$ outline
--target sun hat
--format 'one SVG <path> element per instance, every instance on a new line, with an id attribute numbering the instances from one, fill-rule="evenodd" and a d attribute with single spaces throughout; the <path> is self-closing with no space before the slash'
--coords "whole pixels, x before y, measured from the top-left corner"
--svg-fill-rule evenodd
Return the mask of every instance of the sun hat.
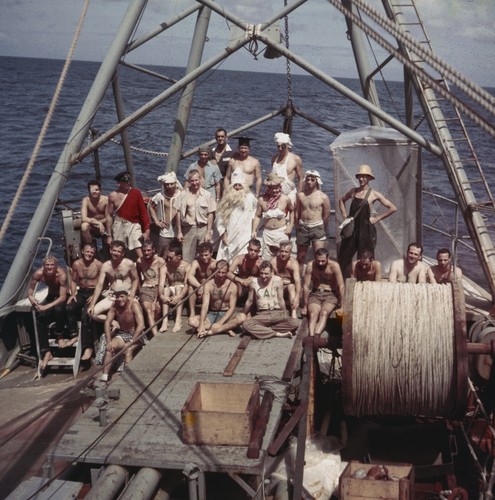
<path id="1" fill-rule="evenodd" d="M 361 164 L 363 165 L 360 165 L 357 173 L 356 172 L 356 177 L 358 177 L 360 175 L 366 175 L 370 177 L 371 179 L 375 179 L 372 170 L 370 166 L 365 164 Z"/>

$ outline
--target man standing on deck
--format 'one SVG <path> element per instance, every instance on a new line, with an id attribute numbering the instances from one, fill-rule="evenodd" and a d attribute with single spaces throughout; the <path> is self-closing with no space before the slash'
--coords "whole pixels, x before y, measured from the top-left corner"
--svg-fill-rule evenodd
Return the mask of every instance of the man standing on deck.
<path id="1" fill-rule="evenodd" d="M 302 160 L 299 156 L 291 152 L 292 144 L 290 136 L 280 132 L 275 134 L 274 139 L 278 149 L 278 153 L 273 156 L 271 160 L 272 166 L 272 172 L 284 178 L 282 186 L 282 192 L 290 198 L 293 204 L 295 204 L 296 192 L 301 191 L 303 187 L 303 180 L 304 174 Z M 295 182 L 297 176 L 297 187 Z"/>
<path id="2" fill-rule="evenodd" d="M 184 175 L 185 179 L 186 179 L 184 185 L 185 189 L 189 189 L 189 174 L 193 171 L 198 171 L 200 176 L 200 186 L 209 192 L 216 200 L 218 202 L 221 196 L 221 187 L 222 175 L 218 166 L 209 160 L 210 154 L 209 149 L 205 147 L 200 147 L 198 150 L 199 159 L 188 167 Z"/>
<path id="3" fill-rule="evenodd" d="M 177 179 L 175 172 L 170 172 L 156 178 L 162 185 L 162 190 L 153 197 L 150 206 L 150 215 L 153 222 L 159 229 L 159 239 L 156 245 L 157 251 L 157 255 L 164 258 L 167 250 L 171 242 L 176 236 L 176 229 L 175 225 L 177 209 L 174 207 L 174 203 L 182 188 Z"/>
<path id="4" fill-rule="evenodd" d="M 82 249 L 82 257 L 74 262 L 71 269 L 70 297 L 67 302 L 67 308 L 69 332 L 71 337 L 77 337 L 77 321 L 80 317 L 81 323 L 81 343 L 83 351 L 81 360 L 85 361 L 90 359 L 93 353 L 93 348 L 94 342 L 90 319 L 87 309 L 91 298 L 94 293 L 99 274 L 102 264 L 99 260 L 95 258 L 96 252 L 96 247 L 94 243 L 86 243 Z"/>
<path id="5" fill-rule="evenodd" d="M 257 198 L 259 197 L 261 189 L 262 181 L 261 166 L 259 161 L 250 155 L 250 141 L 253 139 L 246 137 L 239 137 L 238 151 L 234 153 L 229 163 L 224 180 L 224 189 L 227 189 L 231 182 L 231 176 L 236 169 L 240 169 L 244 173 L 246 186 L 253 190 L 253 184 L 255 184 L 254 193 Z"/>
<path id="6" fill-rule="evenodd" d="M 237 327 L 243 323 L 246 317 L 243 313 L 235 313 L 236 302 L 237 298 L 237 287 L 231 280 L 227 278 L 228 270 L 228 263 L 224 260 L 219 260 L 216 264 L 214 278 L 206 283 L 204 287 L 201 311 L 199 315 L 192 316 L 189 320 L 189 325 L 197 330 L 197 338 L 201 338 L 227 332 L 231 337 L 235 336 L 233 329 Z"/>
<path id="7" fill-rule="evenodd" d="M 299 324 L 299 319 L 288 317 L 283 296 L 283 280 L 278 276 L 274 276 L 272 265 L 267 261 L 262 261 L 260 268 L 260 275 L 251 282 L 249 293 L 243 312 L 248 318 L 243 324 L 244 330 L 257 339 L 267 339 L 273 337 L 279 337 L 292 338 L 292 332 L 298 328 Z M 257 313 L 251 317 L 251 309 L 255 304 Z"/>
<path id="8" fill-rule="evenodd" d="M 134 250 L 139 258 L 142 254 L 141 248 L 143 239 L 146 240 L 150 238 L 150 222 L 148 213 L 141 193 L 138 189 L 131 187 L 131 174 L 127 171 L 117 174 L 114 178 L 118 183 L 118 188 L 109 195 L 106 216 L 107 233 L 112 236 L 107 237 L 110 244 L 112 240 L 123 241 L 129 250 Z"/>
<path id="9" fill-rule="evenodd" d="M 81 206 L 81 236 L 82 244 L 91 244 L 94 237 L 99 237 L 106 238 L 107 234 L 106 225 L 106 212 L 108 201 L 108 197 L 101 194 L 101 183 L 96 180 L 90 180 L 87 184 L 89 196 L 83 198 Z"/>
<path id="10" fill-rule="evenodd" d="M 212 231 L 215 212 L 217 207 L 214 197 L 200 185 L 200 173 L 196 170 L 190 170 L 188 180 L 189 185 L 187 189 L 183 190 L 176 199 L 174 205 L 177 210 L 177 239 L 182 243 L 183 253 L 183 257 L 188 263 L 192 263 L 196 255 L 196 249 L 199 243 L 212 241 Z"/>
<path id="11" fill-rule="evenodd" d="M 398 259 L 392 262 L 389 273 L 389 282 L 394 283 L 400 282 L 403 283 L 426 283 L 426 274 L 427 276 L 426 266 L 421 261 L 423 251 L 423 247 L 414 241 L 408 245 L 406 257 L 402 259 Z"/>
<path id="12" fill-rule="evenodd" d="M 233 153 L 231 148 L 228 142 L 228 138 L 227 131 L 223 128 L 218 128 L 215 133 L 216 144 L 212 145 L 209 150 L 210 152 L 210 159 L 213 163 L 217 165 L 220 170 L 222 177 L 225 177 L 228 165 L 231 159 Z"/>
<path id="13" fill-rule="evenodd" d="M 320 248 L 316 252 L 314 260 L 308 263 L 304 276 L 303 294 L 304 298 L 304 306 L 301 312 L 304 315 L 308 315 L 309 325 L 309 335 L 321 334 L 324 330 L 329 316 L 342 302 L 344 297 L 344 282 L 341 270 L 338 263 L 329 259 L 328 251 L 324 248 Z M 312 285 L 312 289 L 310 293 L 310 285 Z"/>
<path id="14" fill-rule="evenodd" d="M 40 369 L 44 370 L 49 362 L 53 357 L 50 351 L 48 336 L 49 336 L 48 327 L 51 322 L 55 320 L 55 333 L 60 347 L 65 347 L 65 343 L 63 338 L 66 320 L 67 277 L 65 272 L 58 265 L 57 259 L 53 256 L 49 255 L 43 261 L 42 267 L 33 273 L 28 293 L 28 298 L 36 313 L 36 320 L 41 358 L 40 359 Z M 40 303 L 36 300 L 35 293 L 38 283 L 44 283 L 48 288 L 48 293 L 45 299 Z"/>
<path id="15" fill-rule="evenodd" d="M 304 265 L 310 243 L 315 253 L 320 248 L 324 248 L 326 239 L 326 231 L 330 217 L 330 201 L 328 196 L 320 190 L 322 182 L 320 175 L 316 170 L 308 170 L 305 175 L 303 190 L 297 193 L 295 213 L 294 219 L 295 223 L 297 239 L 297 259 L 300 266 Z"/>

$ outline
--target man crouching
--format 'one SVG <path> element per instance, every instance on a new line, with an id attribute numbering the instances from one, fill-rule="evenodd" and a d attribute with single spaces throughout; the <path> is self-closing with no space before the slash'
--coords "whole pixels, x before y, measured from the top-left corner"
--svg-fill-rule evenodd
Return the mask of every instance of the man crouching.
<path id="1" fill-rule="evenodd" d="M 235 283 L 226 277 L 230 267 L 226 260 L 219 260 L 216 264 L 214 277 L 209 279 L 204 286 L 202 305 L 200 315 L 192 316 L 189 320 L 189 325 L 197 330 L 197 337 L 200 338 L 226 332 L 231 336 L 235 335 L 233 329 L 241 325 L 246 318 L 243 313 L 239 313 L 235 314 L 235 309 L 237 298 L 237 287 Z"/>
<path id="2" fill-rule="evenodd" d="M 138 348 L 141 344 L 141 336 L 144 330 L 144 317 L 140 306 L 138 302 L 134 300 L 129 300 L 128 290 L 119 290 L 115 292 L 115 301 L 108 313 L 104 325 L 106 345 L 103 372 L 100 378 L 100 382 L 108 382 L 112 364 L 111 359 L 117 354 L 125 349 L 124 354 L 125 363 L 131 362 Z M 112 321 L 118 321 L 119 328 L 112 330 Z"/>

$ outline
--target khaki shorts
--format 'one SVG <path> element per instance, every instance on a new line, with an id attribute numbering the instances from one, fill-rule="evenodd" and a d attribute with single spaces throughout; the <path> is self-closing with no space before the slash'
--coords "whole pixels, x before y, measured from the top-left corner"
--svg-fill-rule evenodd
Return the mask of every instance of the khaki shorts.
<path id="1" fill-rule="evenodd" d="M 321 306 L 327 304 L 337 306 L 339 302 L 337 297 L 332 290 L 313 290 L 310 294 L 308 301 L 308 306 L 312 304 L 317 304 Z"/>
<path id="2" fill-rule="evenodd" d="M 128 250 L 131 250 L 142 247 L 141 239 L 142 237 L 142 232 L 141 227 L 139 223 L 133 223 L 117 216 L 114 220 L 112 228 L 113 238 L 115 240 L 119 240 L 125 243 Z"/>
<path id="3" fill-rule="evenodd" d="M 158 296 L 158 286 L 148 287 L 144 286 L 140 288 L 140 301 L 143 302 L 154 302 L 157 300 Z"/>

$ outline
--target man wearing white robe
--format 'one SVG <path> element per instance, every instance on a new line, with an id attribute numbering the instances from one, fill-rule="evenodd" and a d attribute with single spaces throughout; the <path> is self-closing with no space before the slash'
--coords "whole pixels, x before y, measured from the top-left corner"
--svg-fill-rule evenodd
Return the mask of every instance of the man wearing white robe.
<path id="1" fill-rule="evenodd" d="M 217 217 L 215 220 L 217 230 L 221 238 L 220 244 L 217 255 L 217 260 L 224 259 L 230 262 L 236 255 L 246 252 L 247 245 L 251 237 L 250 229 L 255 213 L 257 204 L 257 200 L 253 193 L 246 187 L 244 174 L 238 169 L 232 174 L 231 183 L 226 190 L 218 206 L 217 213 Z"/>

